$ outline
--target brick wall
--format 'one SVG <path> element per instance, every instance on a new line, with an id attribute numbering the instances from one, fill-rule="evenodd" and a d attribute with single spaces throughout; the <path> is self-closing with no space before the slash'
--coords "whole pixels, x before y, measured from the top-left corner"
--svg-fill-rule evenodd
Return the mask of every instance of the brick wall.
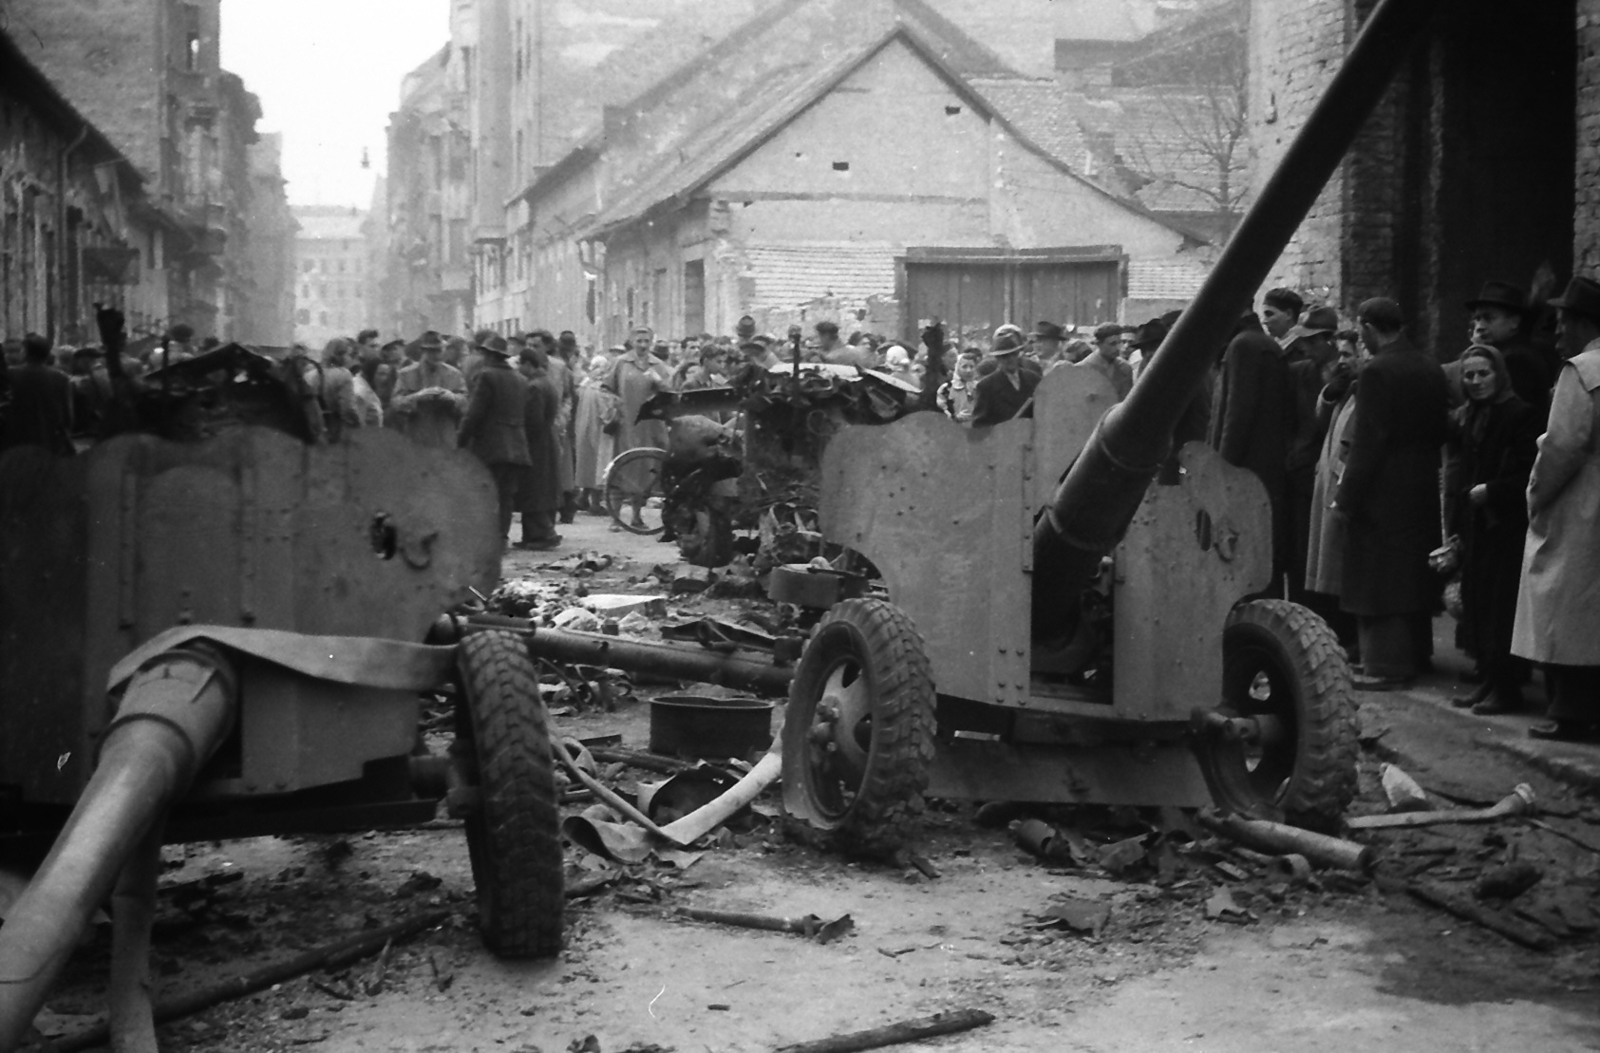
<path id="1" fill-rule="evenodd" d="M 1270 176 L 1331 79 L 1347 49 L 1350 31 L 1347 0 L 1252 0 L 1250 23 L 1250 104 L 1253 157 L 1252 185 L 1259 188 Z M 1344 203 L 1346 199 L 1346 174 L 1335 173 L 1307 218 L 1290 241 L 1268 281 L 1268 287 L 1282 285 L 1304 290 L 1311 298 L 1338 303 L 1343 295 Z"/>
<path id="2" fill-rule="evenodd" d="M 1600 0 L 1579 0 L 1577 7 L 1577 154 L 1575 180 L 1576 196 L 1574 219 L 1574 259 L 1577 272 L 1591 276 L 1600 275 Z"/>
<path id="3" fill-rule="evenodd" d="M 158 177 L 161 154 L 160 83 L 151 71 L 157 66 L 155 59 L 159 5 L 151 0 L 6 0 L 11 39 L 38 65 L 72 103 L 105 133 L 145 174 Z"/>

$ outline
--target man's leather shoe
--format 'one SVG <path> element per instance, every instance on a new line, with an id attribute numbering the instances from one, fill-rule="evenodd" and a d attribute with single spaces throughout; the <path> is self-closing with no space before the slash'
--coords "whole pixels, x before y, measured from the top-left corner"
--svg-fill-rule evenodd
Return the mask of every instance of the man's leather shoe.
<path id="1" fill-rule="evenodd" d="M 1585 742 L 1593 739 L 1593 729 L 1591 725 L 1578 721 L 1558 719 L 1533 725 L 1528 728 L 1529 737 L 1542 740 L 1573 742 Z"/>

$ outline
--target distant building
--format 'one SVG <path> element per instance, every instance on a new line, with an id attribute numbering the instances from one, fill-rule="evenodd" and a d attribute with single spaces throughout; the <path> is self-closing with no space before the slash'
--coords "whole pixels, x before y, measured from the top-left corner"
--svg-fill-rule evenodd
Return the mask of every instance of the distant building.
<path id="1" fill-rule="evenodd" d="M 250 285 L 235 323 L 234 339 L 254 345 L 285 347 L 292 343 L 296 270 L 296 234 L 298 225 L 287 202 L 281 166 L 282 133 L 263 134 L 250 149 L 251 190 L 242 223 L 247 238 L 246 261 Z"/>
<path id="2" fill-rule="evenodd" d="M 147 335 L 165 319 L 167 286 L 163 255 L 165 229 L 178 221 L 148 197 L 148 184 L 124 154 L 64 96 L 4 33 L 0 33 L 0 172 L 0 286 L 0 335 L 10 341 L 33 331 L 72 345 L 98 341 L 93 304 L 98 303 L 123 309 L 134 335 Z"/>
<path id="3" fill-rule="evenodd" d="M 355 208 L 336 206 L 293 206 L 292 211 L 298 227 L 295 244 L 296 289 L 293 338 L 315 352 L 334 336 L 354 339 L 362 328 L 374 327 L 367 297 L 369 252 L 365 231 L 367 213 Z"/>
<path id="4" fill-rule="evenodd" d="M 1088 177 L 1029 133 L 1002 87 L 1054 84 L 1018 70 L 929 0 L 804 0 L 767 6 L 624 104 L 607 109 L 588 136 L 512 196 L 501 233 L 479 238 L 477 306 L 481 322 L 515 329 L 530 319 L 583 319 L 594 343 L 616 343 L 634 324 L 652 325 L 664 336 L 731 331 L 740 314 L 752 314 L 764 329 L 828 319 L 910 338 L 927 319 L 939 318 L 973 341 L 1001 322 L 1087 324 L 1121 317 L 1129 272 L 1138 265 L 1186 260 L 1203 241 L 1111 185 Z"/>
<path id="5" fill-rule="evenodd" d="M 389 117 L 384 211 L 374 213 L 384 218 L 385 236 L 378 282 L 377 327 L 411 338 L 430 328 L 450 335 L 469 332 L 472 326 L 473 297 L 470 230 L 474 167 L 467 84 L 472 44 L 450 43 L 404 78 L 399 109 Z M 452 18 L 459 35 L 463 17 L 458 11 Z"/>
<path id="6" fill-rule="evenodd" d="M 12 41 L 47 75 L 68 101 L 111 140 L 146 180 L 147 192 L 160 218 L 146 265 L 160 272 L 146 310 L 165 312 L 139 321 L 151 329 L 186 321 L 200 333 L 229 339 L 243 334 L 241 320 L 255 317 L 256 307 L 248 302 L 260 286 L 249 268 L 245 218 L 254 186 L 248 149 L 256 140 L 257 101 L 237 77 L 219 69 L 219 0 L 6 0 L 5 9 Z"/>

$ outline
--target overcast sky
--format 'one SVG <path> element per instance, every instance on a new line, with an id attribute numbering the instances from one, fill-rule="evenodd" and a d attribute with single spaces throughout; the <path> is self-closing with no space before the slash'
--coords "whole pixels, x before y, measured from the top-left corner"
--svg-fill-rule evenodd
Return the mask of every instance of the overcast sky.
<path id="1" fill-rule="evenodd" d="M 284 172 L 290 204 L 370 205 L 373 177 L 385 171 L 385 131 L 389 114 L 397 108 L 401 77 L 448 42 L 449 0 L 221 0 L 221 58 L 223 67 L 241 76 L 247 87 L 261 98 L 263 113 L 258 130 L 284 133 Z M 361 168 L 363 149 L 367 150 L 371 168 Z"/>

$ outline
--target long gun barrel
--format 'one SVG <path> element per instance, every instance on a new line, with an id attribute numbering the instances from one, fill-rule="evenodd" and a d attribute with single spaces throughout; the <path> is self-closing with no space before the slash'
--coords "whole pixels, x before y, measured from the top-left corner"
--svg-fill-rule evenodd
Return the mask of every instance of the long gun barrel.
<path id="1" fill-rule="evenodd" d="M 1121 540 L 1169 449 L 1173 425 L 1196 392 L 1218 348 L 1235 327 L 1241 315 L 1428 24 L 1440 0 L 1380 0 L 1332 82 L 1232 236 L 1202 288 L 1144 370 L 1128 397 L 1106 413 L 1036 524 L 1034 538 L 1033 638 L 1042 641 L 1062 640 L 1076 629 L 1081 591 L 1094 578 L 1102 558 Z"/>

